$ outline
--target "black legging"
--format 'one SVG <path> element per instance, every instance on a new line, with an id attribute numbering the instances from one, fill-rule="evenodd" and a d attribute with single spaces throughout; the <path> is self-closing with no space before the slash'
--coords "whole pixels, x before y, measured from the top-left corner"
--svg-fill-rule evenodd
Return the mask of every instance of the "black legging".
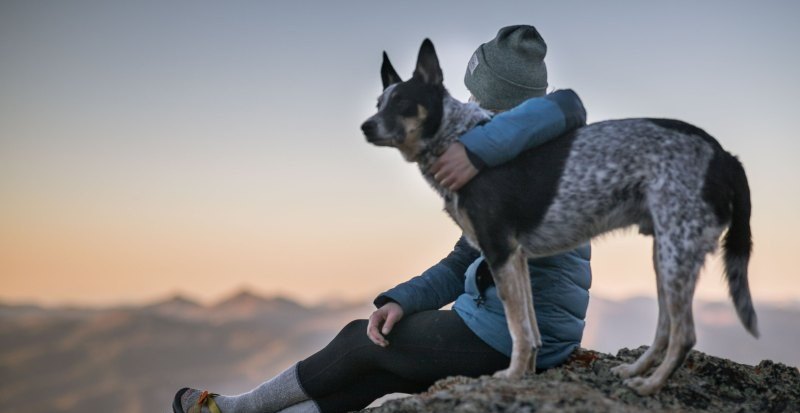
<path id="1" fill-rule="evenodd" d="M 437 380 L 448 376 L 459 375 L 476 377 L 508 367 L 509 358 L 486 344 L 470 330 L 454 311 L 435 310 L 411 314 L 396 324 L 387 338 L 391 343 L 387 348 L 381 347 L 370 341 L 366 334 L 368 320 L 356 320 L 348 324 L 326 347 L 299 363 L 298 372 L 300 383 L 306 391 L 318 404 L 323 413 L 360 410 L 379 397 L 393 392 L 414 393 L 425 390 Z"/>

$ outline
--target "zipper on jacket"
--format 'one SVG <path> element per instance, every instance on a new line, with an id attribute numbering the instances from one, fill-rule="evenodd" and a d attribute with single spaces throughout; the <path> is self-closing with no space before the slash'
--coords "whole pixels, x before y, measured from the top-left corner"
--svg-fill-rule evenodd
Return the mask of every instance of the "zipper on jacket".
<path id="1" fill-rule="evenodd" d="M 479 294 L 473 299 L 475 302 L 477 307 L 481 307 L 485 302 L 485 298 L 483 294 Z"/>

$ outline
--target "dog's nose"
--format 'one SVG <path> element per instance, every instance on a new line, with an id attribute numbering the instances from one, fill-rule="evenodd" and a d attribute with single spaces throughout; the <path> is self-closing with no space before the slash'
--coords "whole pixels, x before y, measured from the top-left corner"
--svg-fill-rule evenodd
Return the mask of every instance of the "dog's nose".
<path id="1" fill-rule="evenodd" d="M 365 122 L 361 125 L 361 128 L 368 140 L 372 139 L 375 135 L 377 130 L 377 126 L 376 122 L 370 120 Z"/>

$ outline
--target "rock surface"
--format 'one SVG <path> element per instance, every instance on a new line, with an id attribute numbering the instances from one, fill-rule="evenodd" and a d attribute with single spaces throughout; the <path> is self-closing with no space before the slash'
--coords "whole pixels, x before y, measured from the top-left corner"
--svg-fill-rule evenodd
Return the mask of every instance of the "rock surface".
<path id="1" fill-rule="evenodd" d="M 390 400 L 378 408 L 370 409 L 368 413 L 447 412 L 676 412 L 800 412 L 800 371 L 796 368 L 766 360 L 755 366 L 749 366 L 693 351 L 660 392 L 653 396 L 641 397 L 622 384 L 621 380 L 610 372 L 610 368 L 621 363 L 634 361 L 647 347 L 632 350 L 621 349 L 616 356 L 583 349 L 577 350 L 563 366 L 517 380 L 494 379 L 487 375 L 479 378 L 451 377 L 438 381 L 425 393 L 401 399 Z"/>

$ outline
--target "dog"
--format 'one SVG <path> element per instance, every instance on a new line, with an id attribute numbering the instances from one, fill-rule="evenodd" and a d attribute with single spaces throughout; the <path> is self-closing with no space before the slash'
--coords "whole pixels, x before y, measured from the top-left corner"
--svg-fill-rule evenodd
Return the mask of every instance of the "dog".
<path id="1" fill-rule="evenodd" d="M 496 372 L 495 377 L 518 378 L 527 372 L 535 372 L 535 360 L 541 342 L 534 311 L 527 259 L 552 255 L 572 249 L 603 233 L 636 225 L 644 235 L 653 235 L 653 260 L 656 273 L 659 311 L 655 341 L 634 363 L 615 366 L 612 371 L 641 396 L 656 393 L 681 364 L 696 341 L 691 305 L 698 275 L 708 253 L 715 251 L 722 232 L 728 228 L 723 243 L 726 280 L 741 323 L 753 336 L 758 337 L 757 320 L 749 290 L 747 269 L 752 246 L 750 224 L 751 207 L 748 181 L 741 163 L 704 130 L 679 120 L 643 118 L 604 121 L 585 126 L 524 153 L 502 165 L 485 169 L 455 193 L 438 184 L 429 170 L 438 156 L 464 132 L 490 119 L 491 114 L 474 103 L 463 103 L 451 97 L 443 85 L 443 76 L 432 41 L 425 39 L 420 48 L 416 67 L 410 80 L 402 81 L 384 51 L 381 76 L 384 89 L 378 100 L 378 111 L 360 126 L 367 140 L 374 145 L 396 147 L 407 161 L 417 163 L 425 179 L 443 197 L 447 214 L 459 225 L 468 241 L 484 254 L 505 310 L 513 345 L 509 368 Z M 658 360 L 662 360 L 651 376 L 643 376 Z"/>

